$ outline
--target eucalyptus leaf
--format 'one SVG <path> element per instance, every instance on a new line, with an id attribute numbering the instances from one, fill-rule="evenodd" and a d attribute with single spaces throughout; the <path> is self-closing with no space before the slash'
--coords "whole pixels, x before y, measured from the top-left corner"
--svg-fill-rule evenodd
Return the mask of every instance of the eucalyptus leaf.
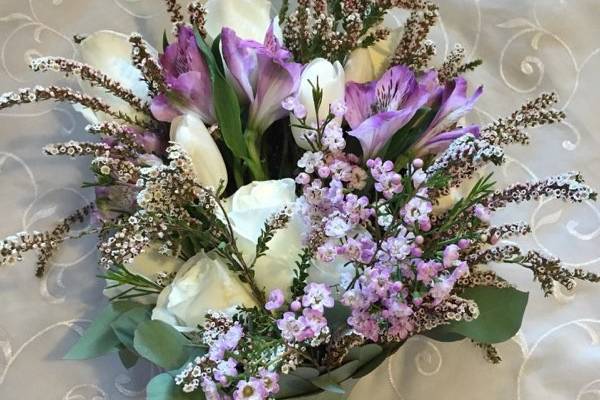
<path id="1" fill-rule="evenodd" d="M 74 345 L 64 357 L 65 359 L 78 360 L 94 358 L 115 350 L 120 343 L 119 339 L 111 328 L 111 323 L 116 320 L 119 316 L 140 304 L 130 301 L 119 301 L 108 304 L 100 313 L 84 333 L 77 343 Z"/>
<path id="2" fill-rule="evenodd" d="M 480 287 L 466 289 L 461 296 L 476 302 L 479 308 L 480 316 L 471 322 L 462 321 L 453 323 L 447 326 L 447 331 L 462 335 L 482 343 L 494 344 L 506 341 L 513 337 L 520 328 L 528 300 L 528 293 L 512 288 Z"/>
<path id="3" fill-rule="evenodd" d="M 359 379 L 367 375 L 373 371 L 383 363 L 387 358 L 401 347 L 403 343 L 395 343 L 384 346 L 382 351 L 376 356 L 368 362 L 360 367 L 353 375 L 352 378 Z"/>
<path id="4" fill-rule="evenodd" d="M 178 368 L 185 363 L 188 357 L 186 347 L 188 340 L 179 332 L 166 323 L 156 320 L 149 320 L 141 323 L 135 331 L 134 340 L 134 348 L 138 354 L 161 367 L 170 370 Z"/>
<path id="5" fill-rule="evenodd" d="M 110 325 L 115 334 L 123 345 L 130 349 L 133 349 L 133 343 L 135 330 L 137 329 L 138 325 L 145 321 L 150 320 L 151 316 L 151 306 L 139 306 L 131 309 L 121 315 L 114 321 Z"/>
<path id="6" fill-rule="evenodd" d="M 204 394 L 200 391 L 196 391 L 192 393 L 184 393 L 181 388 L 176 385 L 172 376 L 167 373 L 163 373 L 154 377 L 148 384 L 146 388 L 146 400 L 204 400 L 205 398 Z"/>
<path id="7" fill-rule="evenodd" d="M 317 392 L 321 390 L 309 381 L 298 376 L 290 374 L 281 374 L 279 380 L 280 391 L 275 395 L 275 399 L 286 399 Z"/>
<path id="8" fill-rule="evenodd" d="M 445 325 L 443 325 L 425 333 L 423 335 L 439 342 L 452 342 L 459 341 L 465 339 L 465 336 L 451 331 L 451 328 Z"/>
<path id="9" fill-rule="evenodd" d="M 319 371 L 317 369 L 308 367 L 299 367 L 289 373 L 292 375 L 294 375 L 302 378 L 308 380 L 314 379 L 320 375 Z"/>
<path id="10" fill-rule="evenodd" d="M 121 361 L 121 362 L 125 368 L 129 369 L 133 367 L 137 362 L 139 360 L 139 356 L 134 352 L 128 349 L 128 348 L 123 347 L 119 350 L 118 354 Z"/>
<path id="11" fill-rule="evenodd" d="M 361 364 L 359 360 L 353 360 L 316 378 L 312 379 L 311 382 L 315 385 L 327 391 L 331 391 L 336 393 L 340 393 L 336 387 L 341 383 L 348 379 L 352 377 L 355 372 L 360 368 Z"/>
<path id="12" fill-rule="evenodd" d="M 373 343 L 365 345 L 356 347 L 351 349 L 346 357 L 346 360 L 355 360 L 359 361 L 361 366 L 365 364 L 373 359 L 381 353 L 382 353 L 383 349 L 381 346 Z"/>

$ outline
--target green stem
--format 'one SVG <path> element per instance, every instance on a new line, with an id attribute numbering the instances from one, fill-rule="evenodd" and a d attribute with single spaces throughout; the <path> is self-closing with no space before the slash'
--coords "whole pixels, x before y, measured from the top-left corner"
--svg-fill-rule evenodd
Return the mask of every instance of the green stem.
<path id="1" fill-rule="evenodd" d="M 247 130 L 245 134 L 248 151 L 249 153 L 248 166 L 252 175 L 255 180 L 261 181 L 268 180 L 269 176 L 265 170 L 263 163 L 261 159 L 260 144 L 262 138 L 261 134 L 254 130 Z"/>

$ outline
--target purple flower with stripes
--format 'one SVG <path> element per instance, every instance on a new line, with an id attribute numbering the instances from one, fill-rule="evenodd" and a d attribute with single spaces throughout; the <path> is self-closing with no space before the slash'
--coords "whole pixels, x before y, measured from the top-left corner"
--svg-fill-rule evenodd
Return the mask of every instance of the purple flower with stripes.
<path id="1" fill-rule="evenodd" d="M 366 83 L 349 82 L 346 87 L 346 100 L 347 111 L 345 117 L 352 130 L 348 133 L 360 141 L 365 159 L 372 158 L 383 148 L 390 139 L 414 117 L 417 111 L 429 101 L 431 94 L 428 82 L 419 82 L 413 72 L 407 66 L 395 66 L 387 71 L 380 79 Z"/>

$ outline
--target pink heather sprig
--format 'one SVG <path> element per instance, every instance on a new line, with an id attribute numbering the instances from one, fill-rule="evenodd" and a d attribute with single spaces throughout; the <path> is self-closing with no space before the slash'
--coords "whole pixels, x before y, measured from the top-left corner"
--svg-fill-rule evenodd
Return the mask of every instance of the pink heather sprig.
<path id="1" fill-rule="evenodd" d="M 312 282 L 308 284 L 304 289 L 304 295 L 293 300 L 289 306 L 289 311 L 285 311 L 281 317 L 276 323 L 284 340 L 289 344 L 305 342 L 314 347 L 330 340 L 330 332 L 327 321 L 324 315 L 325 308 L 332 308 L 334 305 L 334 299 L 330 289 L 324 284 Z M 275 289 L 269 296 L 269 300 L 264 308 L 270 311 L 274 311 L 279 309 L 284 305 L 283 294 L 279 289 Z"/>
<path id="2" fill-rule="evenodd" d="M 460 252 L 464 249 L 454 244 L 445 247 L 441 261 L 431 260 L 423 260 L 414 256 L 414 250 L 421 241 L 405 232 L 396 237 L 387 239 L 376 255 L 374 264 L 364 269 L 350 288 L 342 295 L 342 303 L 351 308 L 352 313 L 347 322 L 356 332 L 373 341 L 396 341 L 403 340 L 414 333 L 416 322 L 414 317 L 420 308 L 428 309 L 436 307 L 448 298 L 458 281 L 469 274 L 469 268 L 466 262 L 460 260 Z"/>
<path id="3" fill-rule="evenodd" d="M 181 386 L 184 393 L 190 393 L 201 390 L 207 399 L 219 399 L 224 398 L 265 400 L 279 391 L 278 374 L 261 367 L 255 375 L 244 368 L 243 352 L 245 345 L 244 341 L 246 336 L 242 325 L 223 314 L 212 313 L 207 316 L 202 335 L 203 342 L 209 346 L 208 354 L 196 358 L 185 366 L 175 378 L 176 385 Z"/>
<path id="4" fill-rule="evenodd" d="M 375 181 L 374 187 L 377 192 L 381 192 L 384 197 L 389 200 L 396 194 L 401 193 L 404 188 L 402 184 L 402 177 L 394 171 L 394 163 L 388 160 L 384 162 L 379 158 L 374 159 L 369 159 L 366 164 L 370 169 L 371 174 Z"/>

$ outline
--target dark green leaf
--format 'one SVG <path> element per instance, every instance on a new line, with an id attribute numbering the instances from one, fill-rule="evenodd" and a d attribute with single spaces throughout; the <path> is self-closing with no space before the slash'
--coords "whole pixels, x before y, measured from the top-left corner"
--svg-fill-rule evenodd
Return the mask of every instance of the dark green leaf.
<path id="1" fill-rule="evenodd" d="M 93 358 L 100 356 L 116 349 L 120 342 L 118 338 L 113 331 L 110 324 L 125 312 L 139 305 L 138 303 L 127 301 L 120 301 L 111 303 L 105 307 L 79 340 L 69 351 L 64 357 L 66 359 L 77 360 Z"/>
<path id="2" fill-rule="evenodd" d="M 437 113 L 437 111 L 426 107 L 417 111 L 417 112 L 410 122 L 396 133 L 394 135 L 388 143 L 384 151 L 384 157 L 388 160 L 396 160 L 406 152 L 421 136 L 425 131 Z"/>
<path id="3" fill-rule="evenodd" d="M 169 370 L 178 368 L 186 362 L 187 358 L 186 345 L 188 341 L 182 334 L 169 325 L 161 321 L 155 320 L 149 320 L 141 323 L 135 331 L 134 340 L 134 348 L 138 354 L 159 366 Z"/>
<path id="4" fill-rule="evenodd" d="M 211 49 L 201 36 L 196 27 L 195 32 L 196 41 L 201 52 L 208 65 L 213 85 L 213 101 L 216 115 L 221 133 L 225 143 L 235 156 L 246 159 L 249 157 L 248 149 L 243 135 L 241 119 L 241 111 L 237 96 L 234 90 L 225 78 Z"/>
<path id="5" fill-rule="evenodd" d="M 169 43 L 166 30 L 164 30 L 163 33 L 162 41 L 163 53 L 169 45 Z"/>
<path id="6" fill-rule="evenodd" d="M 503 342 L 508 340 L 514 336 L 520 328 L 525 310 L 528 300 L 528 293 L 511 288 L 479 287 L 466 289 L 461 296 L 475 301 L 479 307 L 480 315 L 476 320 L 470 322 L 462 321 L 448 325 L 448 331 L 459 334 L 472 339 L 478 342 L 491 344 Z"/>
<path id="7" fill-rule="evenodd" d="M 139 359 L 139 356 L 134 352 L 124 347 L 123 347 L 119 350 L 118 354 L 121 361 L 124 367 L 128 369 L 132 368 L 136 364 Z"/>
<path id="8" fill-rule="evenodd" d="M 219 34 L 214 40 L 212 45 L 211 48 L 212 53 L 215 60 L 215 63 L 220 73 L 224 76 L 225 76 L 225 72 L 224 68 L 223 61 L 221 54 L 221 35 Z"/>
<path id="9" fill-rule="evenodd" d="M 133 343 L 135 330 L 137 329 L 138 325 L 145 321 L 150 320 L 151 314 L 151 306 L 141 306 L 139 307 L 135 307 L 119 316 L 116 320 L 111 323 L 111 326 L 115 334 L 124 346 L 130 349 L 133 349 Z"/>
<path id="10" fill-rule="evenodd" d="M 148 384 L 146 388 L 146 400 L 204 400 L 205 398 L 204 394 L 200 391 L 196 391 L 193 393 L 184 393 L 181 388 L 176 385 L 172 376 L 167 373 L 163 373 L 153 378 Z"/>
<path id="11" fill-rule="evenodd" d="M 314 368 L 306 367 L 299 367 L 289 373 L 304 379 L 309 380 L 313 379 L 319 376 L 320 374 L 318 370 Z"/>

